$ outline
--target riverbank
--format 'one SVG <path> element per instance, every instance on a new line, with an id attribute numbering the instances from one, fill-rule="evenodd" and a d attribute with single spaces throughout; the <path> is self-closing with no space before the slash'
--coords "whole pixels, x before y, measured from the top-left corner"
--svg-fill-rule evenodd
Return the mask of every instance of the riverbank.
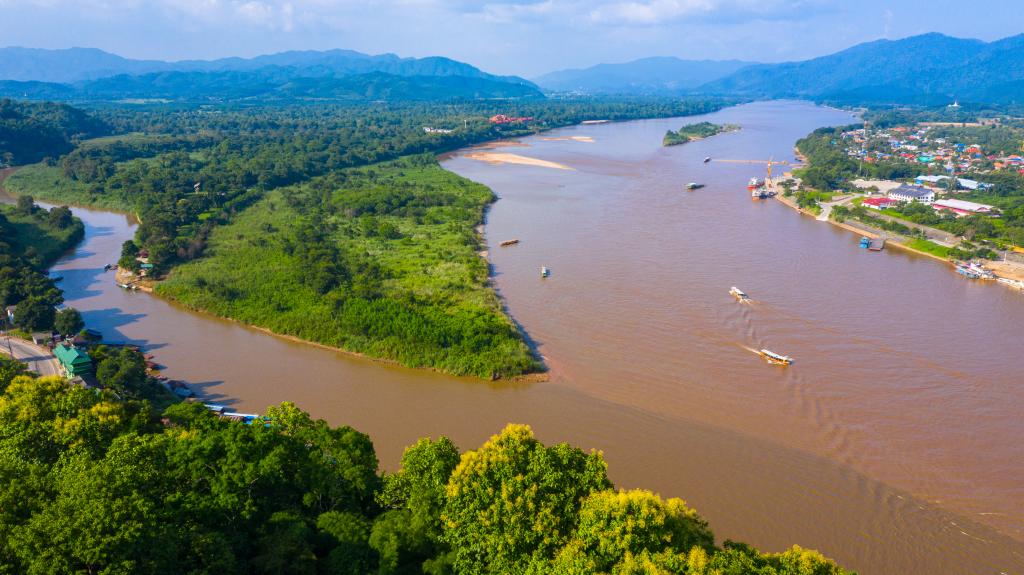
<path id="1" fill-rule="evenodd" d="M 881 238 L 886 239 L 886 247 L 893 247 L 943 262 L 953 267 L 953 263 L 949 259 L 921 250 L 912 247 L 906 244 L 909 239 L 892 232 L 873 227 L 857 220 L 849 220 L 845 222 L 839 222 L 831 218 L 824 220 L 818 220 L 817 214 L 812 211 L 802 208 L 791 198 L 787 198 L 782 194 L 776 194 L 775 199 L 801 214 L 812 217 L 819 221 L 826 221 L 832 225 L 851 232 L 874 239 Z"/>
<path id="2" fill-rule="evenodd" d="M 529 421 L 547 442 L 568 442 L 605 451 L 620 486 L 649 488 L 668 496 L 687 495 L 725 537 L 779 552 L 795 541 L 824 550 L 864 573 L 914 575 L 937 573 L 1021 572 L 1020 547 L 977 522 L 1015 525 L 1020 498 L 1001 498 L 1021 475 L 1010 444 L 994 438 L 1016 435 L 1012 409 L 1021 395 L 1012 375 L 1024 368 L 1012 353 L 1022 308 L 962 282 L 943 281 L 945 270 L 917 258 L 875 258 L 850 248 L 850 238 L 734 191 L 749 175 L 743 167 L 700 165 L 709 145 L 716 157 L 782 157 L 794 139 L 824 123 L 844 121 L 809 105 L 766 103 L 728 110 L 718 117 L 765 127 L 663 154 L 659 137 L 679 120 L 618 123 L 600 129 L 574 128 L 553 135 L 593 134 L 601 145 L 532 143 L 539 158 L 580 166 L 579 172 L 501 167 L 454 157 L 444 167 L 491 187 L 501 197 L 486 218 L 489 239 L 522 238 L 517 248 L 492 251 L 492 282 L 552 366 L 550 385 L 497 384 L 367 361 L 267 334 L 207 313 L 193 313 L 165 299 L 120 290 L 101 269 L 135 231 L 124 216 L 85 211 L 90 239 L 59 267 L 70 305 L 83 310 L 90 325 L 112 338 L 147 346 L 170 378 L 188 382 L 205 400 L 255 414 L 287 400 L 310 409 L 316 417 L 370 432 L 384 469 L 397 472 L 403 449 L 419 437 L 446 435 L 461 446 L 478 445 L 508 421 Z M 793 369 L 775 371 L 735 345 L 738 340 L 791 353 L 800 360 Z M 757 306 L 737 306 L 725 291 L 735 283 L 764 300 Z M 710 193 L 680 196 L 677 183 L 692 180 L 696 169 Z M 555 269 L 554 281 L 537 280 L 539 262 Z M 968 369 L 984 386 L 959 378 Z M 961 336 L 948 338 L 950 324 L 958 327 Z M 851 289 L 852 269 L 863 287 Z M 822 516 L 839 518 L 822 530 Z"/>

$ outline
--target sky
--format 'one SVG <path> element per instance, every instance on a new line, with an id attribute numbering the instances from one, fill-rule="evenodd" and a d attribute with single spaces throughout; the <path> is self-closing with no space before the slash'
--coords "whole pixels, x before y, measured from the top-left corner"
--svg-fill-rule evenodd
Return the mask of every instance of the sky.
<path id="1" fill-rule="evenodd" d="M 673 56 L 696 59 L 736 59 L 765 62 L 797 60 L 828 54 L 861 42 L 883 38 L 893 39 L 929 32 L 989 40 L 1024 33 L 1024 11 L 1017 0 L 446 0 L 0 0 L 0 45 L 45 48 L 94 47 L 132 58 L 171 60 L 250 56 L 289 50 L 346 48 L 374 54 L 389 52 L 414 57 L 441 55 L 464 61 L 492 73 L 520 75 L 529 78 L 558 69 L 629 60 L 647 56 Z"/>

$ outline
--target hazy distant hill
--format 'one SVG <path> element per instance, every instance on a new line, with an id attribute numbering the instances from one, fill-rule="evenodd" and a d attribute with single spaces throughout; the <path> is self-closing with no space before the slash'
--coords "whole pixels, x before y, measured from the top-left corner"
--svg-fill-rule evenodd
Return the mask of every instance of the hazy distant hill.
<path id="1" fill-rule="evenodd" d="M 669 94 L 689 91 L 701 85 L 726 76 L 752 63 L 735 60 L 720 61 L 708 60 L 685 60 L 673 57 L 649 57 L 625 63 L 611 64 L 600 64 L 584 69 L 569 69 L 549 73 L 534 79 L 535 83 L 546 90 L 560 92 L 577 92 L 591 94 Z"/>
<path id="2" fill-rule="evenodd" d="M 198 102 L 250 100 L 299 100 L 322 99 L 347 100 L 434 100 L 512 98 L 543 98 L 541 92 L 531 85 L 483 77 L 444 75 L 401 76 L 381 72 L 341 75 L 311 75 L 308 70 L 276 67 L 265 67 L 250 71 L 172 71 L 138 75 L 119 75 L 70 85 L 40 82 L 0 81 L 0 96 L 33 100 L 104 101 L 162 99 L 177 101 Z"/>
<path id="3" fill-rule="evenodd" d="M 0 52 L 0 95 L 18 98 L 64 100 L 167 99 L 195 101 L 272 98 L 391 99 L 416 100 L 543 97 L 535 85 L 521 78 L 488 74 L 470 65 L 443 57 L 401 58 L 393 54 L 369 55 L 347 50 L 285 52 L 248 59 L 234 58 L 172 62 L 128 59 L 96 49 L 80 48 L 57 50 L 2 48 Z"/>
<path id="4" fill-rule="evenodd" d="M 470 65 L 443 57 L 401 58 L 393 54 L 369 55 L 349 50 L 307 51 L 292 51 L 249 58 L 228 58 L 213 60 L 189 60 L 174 62 L 150 60 L 133 60 L 92 48 L 76 48 L 55 50 L 9 47 L 0 49 L 0 80 L 38 81 L 68 84 L 120 75 L 141 75 L 155 72 L 252 71 L 267 67 L 282 67 L 311 71 L 316 75 L 333 74 L 337 76 L 378 72 L 401 76 L 460 76 L 523 83 L 527 81 L 517 77 L 502 77 L 488 74 Z"/>
<path id="5" fill-rule="evenodd" d="M 990 43 L 967 39 L 959 39 L 933 33 L 893 41 L 882 40 L 861 44 L 831 55 L 800 62 L 752 66 L 698 88 L 702 92 L 759 98 L 794 97 L 853 103 L 936 104 L 954 100 L 996 103 L 1024 102 L 1024 34 Z"/>

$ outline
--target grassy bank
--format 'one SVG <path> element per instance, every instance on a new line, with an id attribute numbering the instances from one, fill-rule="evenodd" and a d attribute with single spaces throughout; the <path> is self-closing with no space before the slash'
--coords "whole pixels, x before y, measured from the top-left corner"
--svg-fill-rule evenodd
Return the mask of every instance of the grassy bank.
<path id="1" fill-rule="evenodd" d="M 343 171 L 304 184 L 271 191 L 259 202 L 211 234 L 207 256 L 177 267 L 156 292 L 194 308 L 311 341 L 398 362 L 411 367 L 426 367 L 456 374 L 488 378 L 517 376 L 541 370 L 513 323 L 503 313 L 499 299 L 489 285 L 487 262 L 478 254 L 482 242 L 474 231 L 493 196 L 489 189 L 442 169 L 431 156 L 417 156 L 393 162 Z"/>
<path id="2" fill-rule="evenodd" d="M 64 213 L 60 208 L 54 208 L 55 213 L 37 207 L 30 213 L 20 210 L 14 205 L 0 204 L 0 214 L 4 236 L 14 253 L 26 259 L 36 267 L 42 269 L 52 264 L 62 255 L 77 244 L 84 235 L 84 226 L 80 220 Z"/>
<path id="3" fill-rule="evenodd" d="M 17 195 L 29 195 L 37 200 L 52 203 L 103 208 L 127 212 L 133 209 L 123 197 L 96 192 L 88 184 L 66 177 L 59 166 L 50 166 L 42 162 L 22 167 L 8 177 L 4 183 L 5 188 L 11 193 Z"/>

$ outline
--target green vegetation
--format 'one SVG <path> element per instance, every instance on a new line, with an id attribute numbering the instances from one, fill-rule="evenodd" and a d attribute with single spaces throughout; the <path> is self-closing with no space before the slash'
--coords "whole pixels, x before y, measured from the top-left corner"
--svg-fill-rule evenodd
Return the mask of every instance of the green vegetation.
<path id="1" fill-rule="evenodd" d="M 800 178 L 804 185 L 819 190 L 830 190 L 849 189 L 850 181 L 858 178 L 873 179 L 889 179 L 910 178 L 918 176 L 920 167 L 895 161 L 879 162 L 875 163 L 859 162 L 848 155 L 846 151 L 846 144 L 841 137 L 841 133 L 859 126 L 847 126 L 835 128 L 820 128 L 797 142 L 796 147 L 807 160 L 807 167 L 794 170 L 794 174 Z"/>
<path id="2" fill-rule="evenodd" d="M 442 169 L 431 155 L 421 155 L 383 164 L 338 172 L 301 185 L 274 190 L 228 225 L 213 231 L 207 257 L 177 267 L 157 292 L 197 308 L 290 335 L 419 367 L 431 367 L 454 373 L 489 378 L 521 375 L 541 369 L 512 322 L 503 315 L 499 300 L 489 287 L 487 263 L 478 253 L 482 244 L 474 229 L 483 219 L 484 208 L 494 199 L 491 190 Z"/>
<path id="3" fill-rule="evenodd" d="M 921 238 L 916 238 L 909 241 L 906 245 L 913 249 L 921 251 L 946 259 L 950 257 L 951 248 L 949 248 Z"/>
<path id="4" fill-rule="evenodd" d="M 118 107 L 99 109 L 94 114 L 121 137 L 93 140 L 58 160 L 22 169 L 8 179 L 7 186 L 11 191 L 53 201 L 111 208 L 138 214 L 143 222 L 138 232 L 139 246 L 148 252 L 158 274 L 202 254 L 211 231 L 260 199 L 268 190 L 300 183 L 335 171 L 425 152 L 442 152 L 497 138 L 520 136 L 589 119 L 615 120 L 708 113 L 727 105 L 725 100 L 647 99 L 643 100 L 579 100 L 452 103 L 330 104 L 208 108 Z M 535 122 L 506 125 L 491 124 L 487 119 L 498 113 L 535 118 Z M 447 129 L 449 133 L 427 133 L 423 127 Z"/>
<path id="5" fill-rule="evenodd" d="M 38 162 L 48 157 L 55 158 L 72 150 L 77 139 L 100 135 L 106 132 L 107 126 L 78 109 L 62 104 L 17 102 L 7 99 L 0 99 L 0 168 L 16 165 Z"/>
<path id="6" fill-rule="evenodd" d="M 65 207 L 56 207 L 48 211 L 36 206 L 31 197 L 21 196 L 16 206 L 0 205 L 0 307 L 16 306 L 14 325 L 26 332 L 52 329 L 56 318 L 54 307 L 64 302 L 61 292 L 44 272 L 45 268 L 82 238 L 85 226 Z M 1 322 L 7 322 L 6 315 Z"/>
<path id="7" fill-rule="evenodd" d="M 381 475 L 371 438 L 349 427 L 333 428 L 285 402 L 251 425 L 218 417 L 199 403 L 175 403 L 162 410 L 147 399 L 111 389 L 87 391 L 57 378 L 30 378 L 0 359 L 0 542 L 0 573 L 150 573 L 397 574 L 684 573 L 694 575 L 753 573 L 764 575 L 844 575 L 849 573 L 818 553 L 794 547 L 780 554 L 763 554 L 746 545 L 727 541 L 718 547 L 706 521 L 679 499 L 663 499 L 647 491 L 615 491 L 602 456 L 563 444 L 547 446 L 536 440 L 528 427 L 511 425 L 476 450 L 463 453 L 447 438 L 422 439 L 405 451 L 398 473 Z"/>
<path id="8" fill-rule="evenodd" d="M 517 376 L 541 369 L 488 285 L 486 262 L 476 254 L 481 244 L 473 231 L 493 196 L 489 191 L 444 173 L 431 158 L 418 157 L 492 139 L 525 135 L 590 119 L 614 120 L 707 113 L 727 104 L 722 100 L 643 99 L 543 101 L 260 106 L 103 108 L 95 112 L 117 135 L 89 140 L 60 159 L 22 168 L 7 180 L 8 190 L 57 201 L 135 212 L 142 220 L 135 241 L 123 250 L 120 261 L 133 268 L 136 254 L 145 252 L 157 278 L 182 265 L 158 291 L 194 307 L 287 334 L 402 363 L 487 378 Z M 496 113 L 535 118 L 531 121 L 502 126 L 487 120 Z M 380 164 L 412 155 L 396 164 Z M 200 259 L 212 245 L 211 258 Z"/>
<path id="9" fill-rule="evenodd" d="M 709 122 L 701 122 L 699 123 L 685 125 L 677 131 L 668 130 L 665 135 L 663 141 L 663 146 L 671 146 L 684 144 L 690 141 L 710 137 L 726 131 L 734 131 L 741 128 L 735 125 L 720 125 Z"/>
<path id="10" fill-rule="evenodd" d="M 80 220 L 72 216 L 71 210 L 64 206 L 46 210 L 37 206 L 31 196 L 21 196 L 15 206 L 0 204 L 0 226 L 4 236 L 11 244 L 11 248 L 20 255 L 25 257 L 36 267 L 40 269 L 47 267 L 82 239 L 84 235 L 84 226 Z"/>

